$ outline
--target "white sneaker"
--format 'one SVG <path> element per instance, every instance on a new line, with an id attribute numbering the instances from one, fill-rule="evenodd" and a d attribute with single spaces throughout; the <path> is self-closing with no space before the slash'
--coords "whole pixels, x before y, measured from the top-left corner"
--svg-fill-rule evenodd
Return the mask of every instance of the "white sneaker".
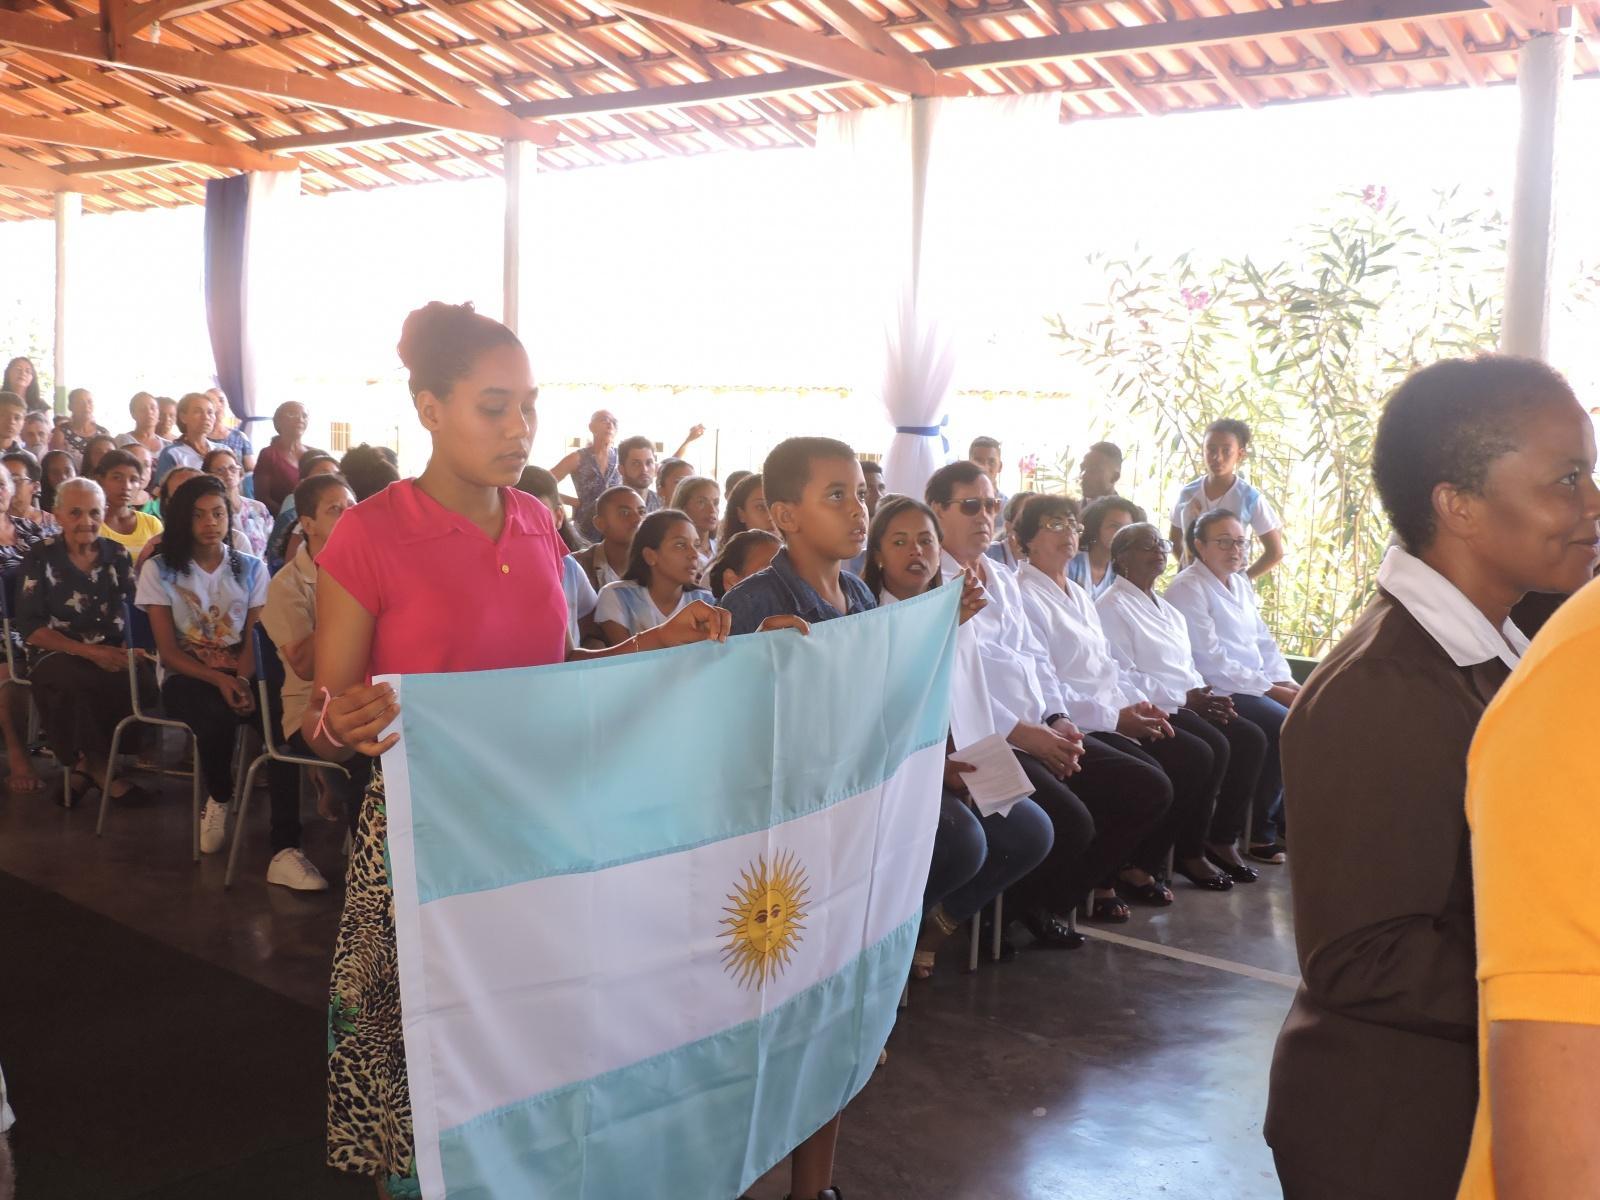
<path id="1" fill-rule="evenodd" d="M 270 862 L 267 874 L 267 884 L 277 884 L 294 890 L 311 891 L 326 891 L 329 886 L 327 880 L 299 849 L 289 848 L 277 853 Z"/>
<path id="2" fill-rule="evenodd" d="M 200 850 L 207 854 L 219 852 L 225 844 L 226 828 L 229 809 L 227 805 L 220 804 L 213 799 L 207 798 L 202 814 L 200 830 Z"/>

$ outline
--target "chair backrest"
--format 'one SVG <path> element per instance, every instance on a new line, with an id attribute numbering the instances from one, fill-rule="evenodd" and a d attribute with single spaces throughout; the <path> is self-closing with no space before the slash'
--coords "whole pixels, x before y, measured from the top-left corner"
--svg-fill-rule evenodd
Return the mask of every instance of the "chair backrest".
<path id="1" fill-rule="evenodd" d="M 146 611 L 125 601 L 124 608 L 125 622 L 128 633 L 128 644 L 131 648 L 156 652 L 156 645 L 153 630 Z"/>

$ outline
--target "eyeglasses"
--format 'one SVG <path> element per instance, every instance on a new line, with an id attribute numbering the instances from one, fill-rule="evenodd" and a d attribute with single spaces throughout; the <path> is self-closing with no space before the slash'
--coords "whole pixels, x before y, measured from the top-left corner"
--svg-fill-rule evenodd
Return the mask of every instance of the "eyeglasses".
<path id="1" fill-rule="evenodd" d="M 1002 507 L 1001 501 L 996 498 L 973 497 L 951 502 L 951 506 L 958 508 L 962 514 L 971 517 L 983 512 L 993 515 L 999 513 Z"/>
<path id="2" fill-rule="evenodd" d="M 1245 548 L 1249 543 L 1247 538 L 1214 538 L 1210 539 L 1200 539 L 1228 552 Z"/>
<path id="3" fill-rule="evenodd" d="M 1065 533 L 1082 534 L 1083 526 L 1075 520 L 1063 518 L 1044 520 L 1039 527 L 1043 530 L 1056 533 Z"/>

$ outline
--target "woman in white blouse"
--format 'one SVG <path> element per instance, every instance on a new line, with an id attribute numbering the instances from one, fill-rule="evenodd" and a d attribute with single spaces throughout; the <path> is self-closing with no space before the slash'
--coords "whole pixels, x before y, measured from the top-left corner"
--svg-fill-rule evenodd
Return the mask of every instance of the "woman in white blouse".
<path id="1" fill-rule="evenodd" d="M 1012 530 L 1025 558 L 1017 574 L 1029 620 L 1048 649 L 1065 695 L 1066 713 L 1081 732 L 1160 769 L 1172 784 L 1173 802 L 1162 822 L 1135 851 L 1120 881 L 1134 888 L 1164 871 L 1167 852 L 1175 850 L 1178 863 L 1191 878 L 1218 890 L 1231 886 L 1230 876 L 1206 860 L 1204 842 L 1229 754 L 1227 739 L 1209 723 L 1176 707 L 1166 710 L 1150 701 L 1115 657 L 1094 604 L 1084 589 L 1068 577 L 1068 565 L 1077 553 L 1081 529 L 1076 501 L 1063 496 L 1040 496 L 1029 503 Z M 1118 919 L 1111 908 L 1115 895 L 1097 890 L 1094 910 L 1101 919 Z M 1246 866 L 1238 879 L 1247 883 L 1257 876 Z"/>
<path id="2" fill-rule="evenodd" d="M 1280 838 L 1283 803 L 1278 739 L 1288 709 L 1299 689 L 1277 644 L 1260 615 L 1255 591 L 1244 572 L 1248 542 L 1241 520 L 1226 510 L 1212 510 L 1195 519 L 1185 537 L 1193 563 L 1178 574 L 1165 593 L 1166 601 L 1181 612 L 1186 622 L 1195 663 L 1207 685 L 1231 698 L 1237 711 L 1267 734 L 1268 748 L 1253 798 L 1254 828 L 1250 831 L 1249 852 L 1252 858 L 1281 864 L 1286 856 Z"/>
<path id="3" fill-rule="evenodd" d="M 1233 879 L 1246 882 L 1256 873 L 1240 861 L 1236 846 L 1262 770 L 1268 743 L 1266 734 L 1254 723 L 1239 714 L 1232 699 L 1210 688 L 1196 666 L 1184 617 L 1157 594 L 1154 587 L 1166 570 L 1171 546 L 1149 522 L 1122 528 L 1111 544 L 1115 581 L 1096 602 L 1099 617 L 1114 654 L 1135 686 L 1153 703 L 1174 714 L 1174 724 L 1194 731 L 1204 725 L 1221 734 L 1228 744 L 1228 761 L 1220 784 L 1204 850 L 1207 858 Z"/>

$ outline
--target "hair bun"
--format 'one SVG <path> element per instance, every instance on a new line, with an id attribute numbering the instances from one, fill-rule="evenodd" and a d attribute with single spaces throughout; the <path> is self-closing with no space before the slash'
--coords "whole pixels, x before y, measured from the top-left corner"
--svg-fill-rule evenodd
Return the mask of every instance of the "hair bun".
<path id="1" fill-rule="evenodd" d="M 426 390 L 442 398 L 458 380 L 470 372 L 473 363 L 480 354 L 498 345 L 519 343 L 514 333 L 497 320 L 476 312 L 472 303 L 453 304 L 432 301 L 410 313 L 404 322 L 397 350 L 400 360 L 409 372 L 412 396 Z"/>
<path id="2" fill-rule="evenodd" d="M 430 302 L 408 314 L 404 322 L 397 350 L 401 362 L 409 370 L 416 370 L 419 364 L 437 354 L 440 347 L 459 335 L 464 326 L 472 324 L 476 315 L 473 303 L 451 304 L 437 300 Z"/>

